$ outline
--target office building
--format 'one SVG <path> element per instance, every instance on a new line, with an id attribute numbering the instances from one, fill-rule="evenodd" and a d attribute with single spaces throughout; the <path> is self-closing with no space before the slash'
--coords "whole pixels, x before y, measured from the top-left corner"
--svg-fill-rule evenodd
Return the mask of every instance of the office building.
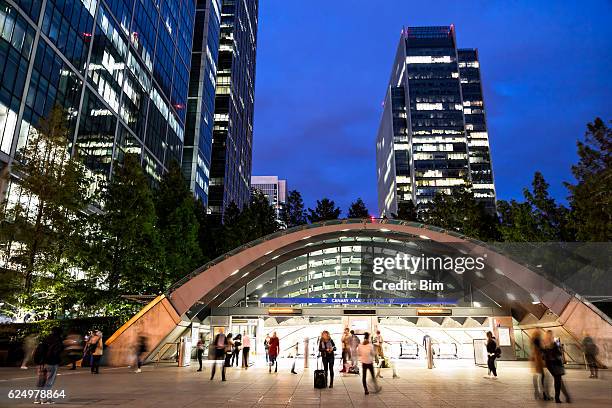
<path id="1" fill-rule="evenodd" d="M 404 28 L 402 32 L 385 97 L 383 112 L 376 141 L 378 202 L 381 215 L 397 214 L 398 206 L 401 202 L 411 200 L 421 208 L 425 208 L 437 193 L 450 194 L 455 187 L 471 184 L 475 196 L 492 212 L 495 208 L 495 194 L 477 51 L 457 49 L 454 26 Z"/>
<path id="2" fill-rule="evenodd" d="M 137 154 L 153 184 L 157 183 L 171 160 L 182 161 L 182 156 L 195 5 L 192 0 L 64 0 L 8 1 L 0 0 L 0 162 L 2 167 L 10 164 L 27 141 L 32 127 L 57 103 L 67 110 L 71 130 L 70 141 L 73 150 L 99 178 L 109 178 L 115 160 L 120 162 L 127 153 Z"/>
<path id="3" fill-rule="evenodd" d="M 197 2 L 196 6 L 188 100 L 187 105 L 187 119 L 185 129 L 185 139 L 182 165 L 185 177 L 188 181 L 191 189 L 196 197 L 201 200 L 204 205 L 208 205 L 208 195 L 211 160 L 216 78 L 217 70 L 216 66 L 219 48 L 220 14 L 221 5 L 219 0 L 203 0 Z"/>
<path id="4" fill-rule="evenodd" d="M 285 225 L 283 220 L 285 207 L 287 202 L 287 184 L 286 180 L 281 180 L 276 176 L 251 176 L 251 191 L 257 190 L 261 191 L 268 199 L 271 206 L 275 208 L 278 222 L 282 225 Z"/>
<path id="5" fill-rule="evenodd" d="M 247 204 L 250 196 L 250 187 L 252 151 L 254 97 L 255 87 L 255 63 L 257 39 L 258 11 L 258 0 L 245 1 L 221 0 L 221 11 L 220 42 L 217 69 L 215 107 L 208 207 L 210 212 L 221 215 L 231 201 L 241 208 Z"/>

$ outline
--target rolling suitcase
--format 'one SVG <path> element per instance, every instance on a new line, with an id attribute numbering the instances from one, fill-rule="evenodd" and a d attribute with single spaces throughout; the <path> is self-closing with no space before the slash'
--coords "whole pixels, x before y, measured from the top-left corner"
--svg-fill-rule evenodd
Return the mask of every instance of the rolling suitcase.
<path id="1" fill-rule="evenodd" d="M 327 387 L 326 381 L 325 374 L 324 370 L 319 369 L 318 362 L 318 355 L 317 358 L 317 368 L 314 372 L 314 388 L 320 389 L 325 388 Z"/>

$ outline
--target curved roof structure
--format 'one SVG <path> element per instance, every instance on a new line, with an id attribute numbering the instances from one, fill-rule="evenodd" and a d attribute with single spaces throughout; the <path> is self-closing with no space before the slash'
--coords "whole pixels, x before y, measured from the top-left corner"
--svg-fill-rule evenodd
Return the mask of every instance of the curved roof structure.
<path id="1" fill-rule="evenodd" d="M 159 345 L 181 332 L 193 321 L 202 320 L 213 308 L 258 305 L 280 302 L 289 303 L 294 302 L 306 307 L 316 299 L 329 298 L 374 299 L 402 299 L 403 303 L 423 305 L 451 304 L 473 306 L 487 305 L 502 308 L 520 322 L 526 315 L 539 319 L 549 311 L 560 317 L 576 297 L 528 267 L 499 252 L 496 248 L 457 233 L 418 223 L 395 220 L 366 220 L 336 220 L 280 231 L 240 247 L 204 265 L 183 278 L 131 319 L 106 342 L 118 348 L 128 344 L 142 331 L 147 331 L 155 344 Z M 484 260 L 484 267 L 478 270 L 453 269 L 449 271 L 439 269 L 409 271 L 391 268 L 380 275 L 373 274 L 372 264 L 375 257 L 391 258 L 402 255 L 412 258 L 443 258 L 479 257 Z M 392 282 L 415 279 L 443 282 L 445 288 L 426 288 L 417 295 L 410 289 L 391 290 L 379 287 L 375 291 L 373 281 L 380 278 Z"/>

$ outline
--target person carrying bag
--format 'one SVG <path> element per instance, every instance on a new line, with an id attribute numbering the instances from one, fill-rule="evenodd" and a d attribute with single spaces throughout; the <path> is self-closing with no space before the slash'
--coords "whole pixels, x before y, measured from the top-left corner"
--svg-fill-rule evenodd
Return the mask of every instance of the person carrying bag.
<path id="1" fill-rule="evenodd" d="M 326 384 L 325 371 L 321 369 L 319 369 L 319 361 L 320 353 L 319 353 L 316 360 L 317 364 L 317 368 L 314 372 L 314 388 L 321 389 L 326 388 Z M 318 342 L 320 342 L 320 338 L 319 337 Z"/>

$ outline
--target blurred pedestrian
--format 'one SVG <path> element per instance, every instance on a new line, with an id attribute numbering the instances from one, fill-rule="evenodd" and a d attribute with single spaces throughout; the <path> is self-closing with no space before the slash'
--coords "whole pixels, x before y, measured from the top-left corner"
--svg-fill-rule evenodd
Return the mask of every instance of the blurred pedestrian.
<path id="1" fill-rule="evenodd" d="M 374 365 L 375 351 L 373 346 L 370 341 L 370 335 L 368 332 L 364 332 L 364 341 L 358 346 L 357 350 L 360 360 L 362 364 L 362 384 L 366 395 L 370 394 L 369 393 L 367 382 L 367 372 L 369 371 L 371 375 L 374 386 L 374 392 L 377 393 L 383 388 L 378 385 L 374 371 Z"/>
<path id="2" fill-rule="evenodd" d="M 384 357 L 383 346 L 384 340 L 379 330 L 377 330 L 375 336 L 373 336 L 372 343 L 374 347 L 375 351 L 375 361 L 377 365 L 378 363 L 378 368 L 376 376 L 378 378 L 383 378 L 381 374 L 381 369 L 384 364 Z M 379 362 L 379 357 L 380 359 L 380 365 Z"/>
<path id="3" fill-rule="evenodd" d="M 347 372 L 348 367 L 348 363 L 350 355 L 350 338 L 351 338 L 348 327 L 345 327 L 341 340 L 342 346 L 342 368 L 339 372 L 343 373 Z"/>
<path id="4" fill-rule="evenodd" d="M 280 349 L 280 343 L 278 338 L 276 332 L 273 332 L 269 342 L 268 356 L 269 358 L 269 373 L 273 365 L 275 365 L 275 374 L 278 369 L 278 363 L 277 359 L 279 355 Z"/>
<path id="5" fill-rule="evenodd" d="M 39 335 L 36 333 L 31 333 L 25 337 L 23 344 L 23 358 L 22 363 L 20 369 L 27 369 L 27 366 L 32 359 L 34 351 L 39 343 Z"/>
<path id="6" fill-rule="evenodd" d="M 377 330 L 375 335 L 372 339 L 372 343 L 374 347 L 376 355 L 375 356 L 375 362 L 378 363 L 379 361 L 379 357 L 384 359 L 383 344 L 383 338 L 379 330 Z"/>
<path id="7" fill-rule="evenodd" d="M 486 348 L 487 354 L 487 358 L 488 374 L 485 378 L 497 380 L 496 359 L 498 356 L 498 350 L 497 344 L 495 340 L 491 331 L 486 332 L 487 339 Z"/>
<path id="8" fill-rule="evenodd" d="M 268 333 L 264 341 L 264 349 L 265 353 L 266 363 L 269 363 L 269 349 L 270 337 Z"/>
<path id="9" fill-rule="evenodd" d="M 200 372 L 202 371 L 202 367 L 204 348 L 204 343 L 201 337 L 200 337 L 197 343 L 196 348 L 196 354 L 197 360 L 199 364 L 199 369 L 196 371 Z"/>
<path id="10" fill-rule="evenodd" d="M 298 352 L 299 350 L 299 342 L 296 342 L 294 348 L 294 355 L 293 362 L 291 370 L 292 375 L 293 374 L 298 374 L 295 370 Z"/>
<path id="11" fill-rule="evenodd" d="M 68 358 L 72 363 L 70 370 L 76 370 L 76 362 L 81 359 L 82 359 L 83 355 L 82 351 L 83 349 L 83 340 L 80 334 L 78 334 L 73 328 L 66 338 L 63 343 L 66 354 Z"/>
<path id="12" fill-rule="evenodd" d="M 548 330 L 545 335 L 544 344 L 544 352 L 546 367 L 553 377 L 554 381 L 555 399 L 555 403 L 561 403 L 560 397 L 560 393 L 563 393 L 567 403 L 571 403 L 571 399 L 562 378 L 565 373 L 561 348 L 558 343 L 554 341 L 552 330 Z"/>
<path id="13" fill-rule="evenodd" d="M 93 334 L 90 338 L 88 342 L 88 350 L 91 357 L 91 374 L 99 374 L 100 361 L 102 357 L 103 353 L 103 336 L 101 330 L 95 330 Z"/>
<path id="14" fill-rule="evenodd" d="M 336 350 L 336 346 L 331 338 L 329 331 L 325 330 L 321 334 L 319 342 L 319 352 L 321 356 L 323 364 L 325 375 L 325 383 L 329 388 L 333 388 L 334 372 L 334 354 Z M 328 379 L 329 377 L 329 386 L 328 384 Z"/>
<path id="15" fill-rule="evenodd" d="M 230 367 L 232 366 L 231 361 L 233 355 L 234 349 L 234 345 L 233 334 L 229 332 L 226 338 L 225 351 L 225 361 L 224 363 L 225 367 Z"/>
<path id="16" fill-rule="evenodd" d="M 534 399 L 552 400 L 548 394 L 548 390 L 544 368 L 545 365 L 544 360 L 544 348 L 540 330 L 538 329 L 534 334 L 531 343 L 531 358 L 533 373 Z"/>
<path id="17" fill-rule="evenodd" d="M 52 393 L 52 389 L 57 375 L 57 371 L 61 360 L 61 356 L 63 349 L 63 345 L 60 327 L 54 327 L 49 335 L 39 343 L 34 352 L 34 361 L 38 366 L 37 387 L 41 389 L 36 397 L 34 403 L 44 403 L 53 404 Z"/>
<path id="18" fill-rule="evenodd" d="M 349 342 L 351 361 L 351 366 L 348 371 L 355 374 L 359 374 L 358 366 L 358 354 L 357 349 L 360 344 L 360 341 L 353 330 L 350 330 L 350 337 Z"/>
<path id="19" fill-rule="evenodd" d="M 250 337 L 247 333 L 246 331 L 243 332 L 242 341 L 242 366 L 246 369 L 248 369 L 249 365 L 249 355 L 251 346 L 251 342 Z"/>
<path id="20" fill-rule="evenodd" d="M 231 366 L 235 365 L 237 367 L 239 366 L 240 354 L 240 353 L 242 346 L 242 336 L 239 332 L 234 339 L 233 351 L 232 352 Z"/>
<path id="21" fill-rule="evenodd" d="M 135 372 L 137 373 L 141 373 L 141 369 L 145 355 L 147 351 L 147 341 L 146 336 L 140 335 L 137 342 L 135 350 L 135 354 L 136 364 L 137 368 Z"/>
<path id="22" fill-rule="evenodd" d="M 583 352 L 584 352 L 586 362 L 590 370 L 590 374 L 589 378 L 598 378 L 598 367 L 597 356 L 599 352 L 598 347 L 594 342 L 592 338 L 587 334 L 589 333 L 584 332 L 584 337 L 582 341 Z"/>
<path id="23" fill-rule="evenodd" d="M 215 361 L 212 368 L 211 376 L 210 380 L 213 380 L 216 372 L 217 362 L 219 360 L 223 361 L 225 352 L 226 342 L 226 337 L 224 333 L 224 329 L 225 328 L 221 327 L 213 342 L 214 346 L 215 354 Z M 226 369 L 224 362 L 222 362 L 222 381 L 226 381 L 225 371 Z"/>

